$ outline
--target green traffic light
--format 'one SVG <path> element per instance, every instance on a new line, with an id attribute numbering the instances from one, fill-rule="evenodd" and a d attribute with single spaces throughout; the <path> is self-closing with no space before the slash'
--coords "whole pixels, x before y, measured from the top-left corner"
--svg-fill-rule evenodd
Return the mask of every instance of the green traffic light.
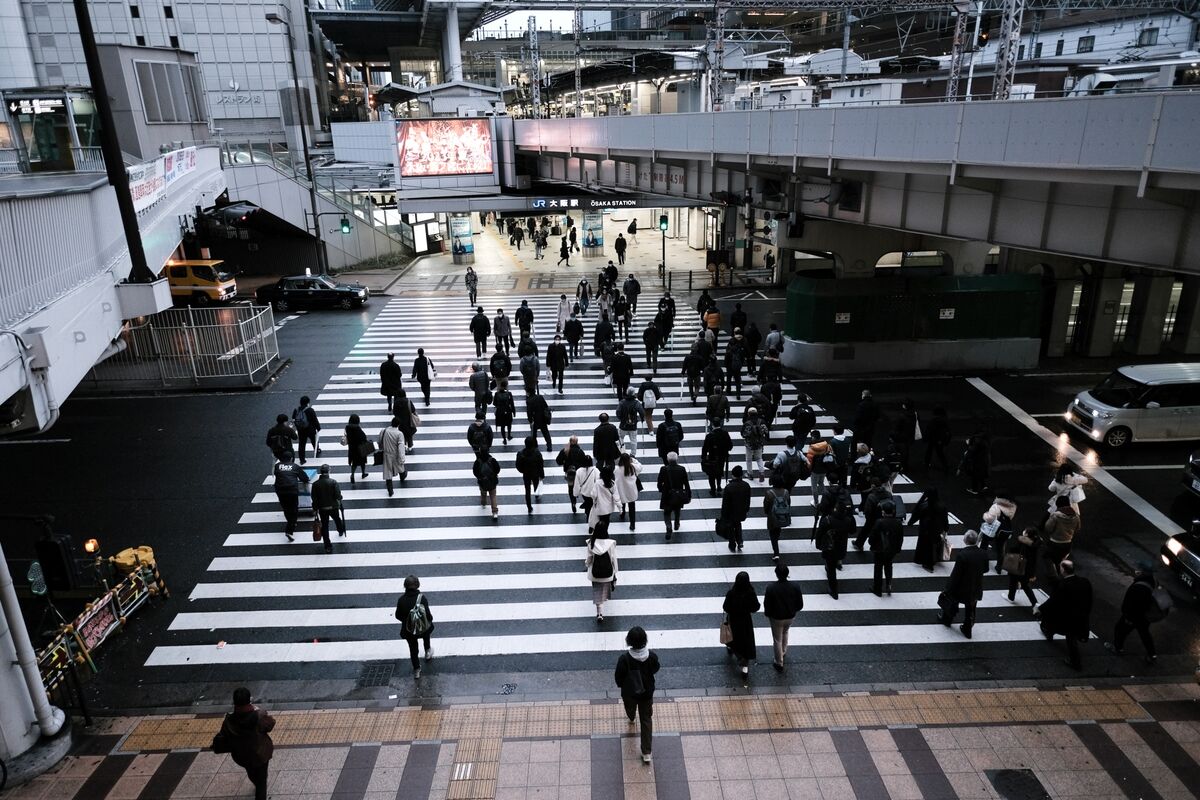
<path id="1" fill-rule="evenodd" d="M 659 227 L 661 231 L 667 231 L 669 223 L 668 216 L 664 214 L 665 215 L 660 215 L 659 222 Z"/>
<path id="2" fill-rule="evenodd" d="M 351 231 L 351 227 L 349 219 L 343 216 L 340 221 L 340 229 L 342 234 L 349 234 Z"/>

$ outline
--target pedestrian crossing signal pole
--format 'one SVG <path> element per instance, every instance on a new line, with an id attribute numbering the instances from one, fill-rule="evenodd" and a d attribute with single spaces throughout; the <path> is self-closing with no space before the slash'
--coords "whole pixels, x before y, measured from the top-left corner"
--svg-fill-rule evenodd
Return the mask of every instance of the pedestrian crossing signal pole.
<path id="1" fill-rule="evenodd" d="M 661 271 L 665 276 L 666 270 L 666 235 L 669 224 L 669 220 L 667 214 L 661 214 L 659 218 L 659 226 L 662 236 L 662 260 Z"/>

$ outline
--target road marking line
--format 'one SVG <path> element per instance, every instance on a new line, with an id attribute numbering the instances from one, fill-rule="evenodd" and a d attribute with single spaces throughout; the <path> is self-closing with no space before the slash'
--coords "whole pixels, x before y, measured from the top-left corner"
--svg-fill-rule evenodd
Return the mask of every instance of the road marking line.
<path id="1" fill-rule="evenodd" d="M 1111 465 L 1104 467 L 1110 471 L 1123 470 L 1133 470 L 1137 471 L 1144 470 L 1183 470 L 1183 464 L 1163 464 L 1161 465 L 1133 465 L 1113 466 Z"/>
<path id="2" fill-rule="evenodd" d="M 1183 532 L 1183 528 L 1121 482 L 1104 467 L 1093 464 L 1084 454 L 1039 423 L 1030 415 L 981 378 L 968 378 L 967 382 L 987 397 L 1049 445 L 1068 458 L 1081 470 L 1094 478 L 1098 483 L 1124 502 L 1168 537 Z"/>

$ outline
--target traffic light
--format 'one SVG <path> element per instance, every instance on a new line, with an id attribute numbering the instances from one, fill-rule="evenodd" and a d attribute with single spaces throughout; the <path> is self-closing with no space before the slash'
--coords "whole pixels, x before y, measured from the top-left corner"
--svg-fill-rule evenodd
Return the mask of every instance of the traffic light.
<path id="1" fill-rule="evenodd" d="M 351 227 L 349 219 L 346 217 L 342 217 L 340 221 L 340 230 L 343 235 L 351 233 Z"/>
<path id="2" fill-rule="evenodd" d="M 664 232 L 668 231 L 669 221 L 667 214 L 662 214 L 659 218 L 659 229 Z"/>

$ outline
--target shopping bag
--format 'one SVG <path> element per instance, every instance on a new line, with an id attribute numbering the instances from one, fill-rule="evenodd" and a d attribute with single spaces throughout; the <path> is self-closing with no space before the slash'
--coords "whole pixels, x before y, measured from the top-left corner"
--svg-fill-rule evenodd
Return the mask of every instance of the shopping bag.
<path id="1" fill-rule="evenodd" d="M 317 542 L 322 540 L 322 525 L 319 516 L 315 516 L 313 523 L 313 541 Z"/>
<path id="2" fill-rule="evenodd" d="M 729 645 L 733 640 L 732 630 L 727 615 L 720 624 L 719 629 L 719 642 L 723 645 Z"/>
<path id="3" fill-rule="evenodd" d="M 943 534 L 941 541 L 941 561 L 946 562 L 952 560 L 953 553 L 953 549 L 948 540 L 947 536 Z"/>

